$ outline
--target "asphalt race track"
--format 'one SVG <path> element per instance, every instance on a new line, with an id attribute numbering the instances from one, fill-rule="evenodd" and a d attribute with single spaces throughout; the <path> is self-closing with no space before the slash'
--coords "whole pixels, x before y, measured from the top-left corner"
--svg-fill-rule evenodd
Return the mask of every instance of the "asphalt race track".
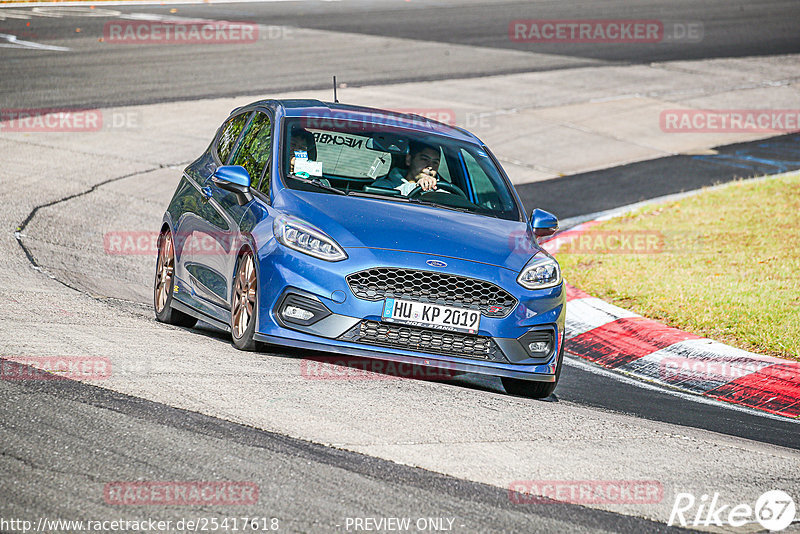
<path id="1" fill-rule="evenodd" d="M 322 355 L 289 350 L 242 354 L 231 347 L 229 335 L 206 324 L 187 330 L 155 323 L 150 302 L 153 257 L 103 254 L 104 231 L 156 227 L 184 165 L 205 148 L 222 110 L 251 101 L 247 96 L 329 88 L 332 73 L 349 88 L 389 87 L 398 83 L 461 80 L 478 85 L 489 76 L 689 60 L 769 57 L 800 53 L 800 4 L 794 1 L 623 2 L 365 1 L 134 5 L 60 6 L 35 13 L 27 6 L 0 7 L 0 108 L 109 108 L 134 110 L 161 130 L 105 132 L 86 142 L 72 134 L 10 134 L 0 131 L 3 236 L 0 255 L 0 361 L 4 356 L 107 355 L 119 371 L 106 382 L 0 380 L 0 532 L 22 532 L 2 519 L 151 519 L 169 521 L 240 516 L 278 519 L 280 532 L 357 532 L 353 518 L 428 518 L 455 532 L 657 532 L 679 530 L 666 525 L 677 492 L 720 493 L 727 503 L 754 502 L 765 490 L 784 489 L 800 504 L 800 426 L 797 422 L 676 393 L 603 371 L 578 358 L 567 359 L 556 394 L 541 402 L 505 395 L 499 379 L 467 375 L 444 381 L 399 380 L 387 371 L 374 380 L 308 380 L 300 363 Z M 539 206 L 566 220 L 732 179 L 800 169 L 800 135 L 795 133 L 715 146 L 714 150 L 672 155 L 516 185 L 527 209 Z M 516 43 L 507 38 L 511 19 L 655 19 L 702 26 L 703 40 L 638 46 Z M 253 21 L 268 29 L 261 45 L 103 46 L 97 42 L 108 19 L 142 14 L 200 19 Z M 106 498 L 106 485 L 120 481 L 250 481 L 258 485 L 258 503 L 233 506 L 217 504 L 119 506 Z M 658 481 L 664 496 L 647 504 L 521 502 L 508 488 L 518 480 Z M 756 522 L 727 532 L 757 532 Z M 69 50 L 45 50 L 19 41 Z M 798 77 L 784 86 L 797 93 Z M 51 525 L 49 532 L 80 531 Z"/>
<path id="2" fill-rule="evenodd" d="M 0 24 L 2 32 L 33 41 L 43 40 L 84 53 L 67 54 L 54 64 L 48 55 L 31 55 L 27 50 L 7 49 L 0 67 L 0 94 L 6 106 L 42 107 L 50 105 L 109 106 L 330 87 L 331 75 L 353 86 L 482 76 L 604 64 L 628 64 L 681 59 L 774 55 L 800 52 L 796 29 L 797 4 L 791 0 L 759 2 L 715 0 L 704 2 L 658 0 L 654 2 L 516 2 L 442 2 L 420 1 L 294 2 L 290 1 L 238 4 L 119 7 L 109 6 L 104 9 L 169 16 L 172 9 L 178 9 L 174 16 L 255 22 L 264 26 L 265 47 L 255 48 L 233 44 L 203 48 L 201 55 L 194 46 L 171 47 L 95 46 L 108 17 L 56 17 L 8 18 Z M 604 46 L 510 42 L 507 23 L 514 19 L 615 18 L 659 19 L 703 25 L 703 41 L 629 46 L 622 44 Z M 448 44 L 446 48 L 429 46 L 425 43 Z"/>
<path id="3" fill-rule="evenodd" d="M 508 490 L 461 480 L 287 437 L 77 383 L 46 383 L 11 386 L 3 382 L 3 398 L 26 404 L 22 413 L 4 403 L 3 420 L 9 423 L 3 443 L 4 451 L 25 448 L 31 456 L 48 457 L 48 444 L 60 443 L 57 459 L 51 455 L 50 473 L 30 474 L 13 493 L 38 493 L 37 502 L 26 502 L 4 492 L 8 505 L 27 506 L 36 511 L 46 499 L 53 516 L 72 518 L 79 509 L 84 516 L 105 517 L 112 512 L 102 507 L 62 500 L 54 485 L 84 483 L 90 472 L 112 472 L 119 480 L 154 479 L 167 474 L 181 480 L 207 480 L 207 465 L 213 464 L 215 477 L 232 480 L 258 480 L 260 493 L 268 498 L 268 509 L 253 507 L 240 515 L 266 514 L 282 519 L 281 531 L 326 531 L 341 524 L 356 511 L 391 517 L 458 517 L 457 530 L 474 531 L 489 520 L 497 531 L 532 530 L 591 532 L 607 530 L 623 532 L 662 531 L 662 527 L 650 521 L 562 503 L 514 504 L 508 498 Z M 181 509 L 182 517 L 206 517 L 213 511 L 200 506 Z M 4 453 L 4 470 L 23 459 Z M 46 428 L 31 429 L 27 421 L 47 421 Z M 97 420 L 104 420 L 103 428 L 96 427 Z M 85 431 L 75 434 L 75 428 L 86 427 Z M 100 454 L 96 443 L 104 443 Z M 166 512 L 163 519 L 175 516 Z"/>

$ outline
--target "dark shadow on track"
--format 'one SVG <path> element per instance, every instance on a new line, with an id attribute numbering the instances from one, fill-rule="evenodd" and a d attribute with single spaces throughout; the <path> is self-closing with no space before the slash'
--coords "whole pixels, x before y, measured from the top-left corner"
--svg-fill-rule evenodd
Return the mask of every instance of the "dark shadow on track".
<path id="1" fill-rule="evenodd" d="M 562 219 L 595 213 L 666 195 L 688 191 L 740 179 L 785 172 L 800 169 L 800 134 L 790 134 L 763 140 L 715 147 L 717 154 L 703 155 L 680 155 L 639 162 L 617 167 L 515 186 L 528 212 L 536 207 L 552 212 Z"/>

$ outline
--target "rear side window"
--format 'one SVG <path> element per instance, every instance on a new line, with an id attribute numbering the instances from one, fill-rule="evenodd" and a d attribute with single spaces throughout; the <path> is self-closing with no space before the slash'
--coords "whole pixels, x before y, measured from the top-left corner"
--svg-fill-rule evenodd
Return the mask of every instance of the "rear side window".
<path id="1" fill-rule="evenodd" d="M 224 165 L 227 161 L 236 142 L 244 127 L 248 114 L 244 113 L 234 117 L 228 120 L 224 127 L 217 146 L 217 153 L 220 160 Z"/>
<path id="2" fill-rule="evenodd" d="M 269 185 L 267 176 L 262 180 L 262 176 L 269 160 L 272 144 L 271 120 L 267 114 L 262 112 L 256 112 L 249 125 L 242 141 L 236 149 L 236 153 L 231 164 L 243 166 L 251 176 L 251 187 L 263 192 L 267 192 Z"/>

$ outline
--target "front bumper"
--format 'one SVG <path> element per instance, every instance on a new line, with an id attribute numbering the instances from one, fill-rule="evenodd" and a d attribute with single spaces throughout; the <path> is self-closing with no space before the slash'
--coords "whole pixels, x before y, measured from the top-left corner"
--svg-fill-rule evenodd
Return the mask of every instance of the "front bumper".
<path id="1" fill-rule="evenodd" d="M 284 337 L 256 333 L 253 338 L 258 341 L 271 344 L 359 357 L 373 358 L 401 363 L 438 368 L 458 372 L 475 373 L 545 382 L 555 382 L 556 363 L 557 359 L 555 355 L 546 365 L 490 364 L 469 360 L 450 357 L 427 356 L 420 353 L 415 353 L 399 350 L 385 350 L 381 347 L 368 347 L 361 345 L 343 343 L 327 340 L 322 341 L 301 339 L 302 336 Z"/>
<path id="2" fill-rule="evenodd" d="M 261 278 L 259 298 L 259 321 L 255 339 L 267 343 L 454 370 L 541 381 L 555 381 L 557 357 L 564 340 L 565 296 L 563 285 L 541 291 L 527 291 L 516 283 L 516 273 L 490 265 L 423 254 L 361 248 L 348 249 L 349 260 L 333 263 L 315 259 L 273 243 L 259 251 Z M 432 271 L 425 262 L 433 257 L 447 262 L 447 273 L 490 281 L 513 295 L 519 302 L 507 317 L 482 317 L 477 335 L 453 333 L 382 322 L 383 301 L 369 301 L 356 298 L 344 278 L 348 275 L 376 265 Z M 290 294 L 318 301 L 324 311 L 310 324 L 297 324 L 281 316 L 280 309 Z M 550 354 L 534 359 L 525 349 L 525 341 L 531 332 L 550 332 L 553 340 Z"/>

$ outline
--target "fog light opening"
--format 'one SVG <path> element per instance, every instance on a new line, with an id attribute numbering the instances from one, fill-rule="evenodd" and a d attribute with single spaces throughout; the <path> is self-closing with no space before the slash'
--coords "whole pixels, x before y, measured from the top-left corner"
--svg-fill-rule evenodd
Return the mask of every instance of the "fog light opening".
<path id="1" fill-rule="evenodd" d="M 303 321 L 307 321 L 314 317 L 314 313 L 308 310 L 295 306 L 290 305 L 285 307 L 282 311 L 282 316 L 288 320 L 295 319 Z"/>
<path id="2" fill-rule="evenodd" d="M 549 330 L 531 330 L 521 337 L 519 340 L 521 344 L 530 356 L 537 359 L 549 357 L 553 352 L 555 345 L 555 340 L 554 333 Z"/>
<path id="3" fill-rule="evenodd" d="M 279 320 L 287 325 L 292 325 L 309 326 L 332 314 L 327 307 L 314 297 L 310 297 L 290 292 L 285 295 L 280 301 L 276 311 Z"/>
<path id="4" fill-rule="evenodd" d="M 529 351 L 532 355 L 545 355 L 549 353 L 551 349 L 550 342 L 540 341 L 529 343 L 528 347 Z"/>

